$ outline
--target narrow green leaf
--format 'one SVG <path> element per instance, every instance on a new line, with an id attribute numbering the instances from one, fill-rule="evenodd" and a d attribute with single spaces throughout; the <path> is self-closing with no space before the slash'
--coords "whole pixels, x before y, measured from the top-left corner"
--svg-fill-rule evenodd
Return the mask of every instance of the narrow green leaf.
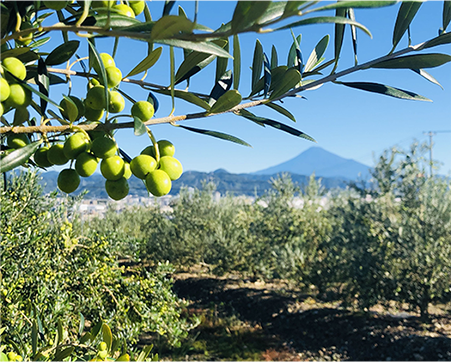
<path id="1" fill-rule="evenodd" d="M 417 50 L 421 50 L 433 47 L 440 45 L 447 44 L 451 43 L 451 33 L 443 33 L 443 34 L 424 43 L 424 45 L 420 48 Z"/>
<path id="2" fill-rule="evenodd" d="M 448 26 L 451 20 L 451 2 L 449 1 L 443 1 L 443 11 L 442 15 L 443 27 L 443 31 L 446 31 L 446 29 Z"/>
<path id="3" fill-rule="evenodd" d="M 372 38 L 371 32 L 363 25 L 359 23 L 343 17 L 329 17 L 326 16 L 322 17 L 314 17 L 298 21 L 281 27 L 274 30 L 280 30 L 289 29 L 294 27 L 315 24 L 331 23 L 340 24 L 345 24 L 354 25 L 358 28 L 362 30 L 368 35 Z"/>
<path id="4" fill-rule="evenodd" d="M 33 49 L 37 49 L 39 48 L 50 41 L 51 39 L 51 37 L 47 37 L 34 41 L 28 46 Z"/>
<path id="5" fill-rule="evenodd" d="M 43 140 L 39 140 L 23 147 L 15 150 L 10 153 L 4 157 L 0 159 L 0 173 L 6 172 L 11 170 L 25 163 L 36 151 L 39 147 Z"/>
<path id="6" fill-rule="evenodd" d="M 140 136 L 146 133 L 147 131 L 147 129 L 144 123 L 137 117 L 133 117 L 134 119 L 134 135 L 136 136 Z"/>
<path id="7" fill-rule="evenodd" d="M 57 328 L 56 343 L 54 343 L 58 346 L 63 340 L 64 336 L 64 332 L 62 323 L 60 319 L 58 319 L 57 324 Z"/>
<path id="8" fill-rule="evenodd" d="M 151 34 L 151 40 L 171 39 L 175 35 L 182 33 L 191 33 L 194 28 L 194 23 L 186 18 L 179 16 L 169 15 L 161 18 L 155 23 L 152 29 Z"/>
<path id="9" fill-rule="evenodd" d="M 143 349 L 139 355 L 136 361 L 138 362 L 142 362 L 145 361 L 147 357 L 151 351 L 153 347 L 153 345 L 149 345 L 151 346 L 147 346 L 144 348 Z"/>
<path id="10" fill-rule="evenodd" d="M 395 4 L 399 1 L 372 0 L 354 1 L 343 1 L 324 6 L 314 9 L 314 11 L 321 11 L 337 9 L 342 8 L 376 8 L 390 6 Z"/>
<path id="11" fill-rule="evenodd" d="M 237 90 L 238 90 L 239 85 L 240 81 L 241 69 L 241 56 L 239 39 L 238 35 L 234 35 L 233 38 L 233 59 L 234 57 L 233 64 L 233 88 Z"/>
<path id="12" fill-rule="evenodd" d="M 290 16 L 297 15 L 299 11 L 299 7 L 303 4 L 307 2 L 305 1 L 287 1 L 285 7 L 283 14 L 284 17 L 288 17 Z"/>
<path id="13" fill-rule="evenodd" d="M 5 51 L 0 52 L 0 60 L 7 59 L 5 58 L 12 57 L 19 58 L 25 54 L 30 53 L 34 53 L 27 47 L 23 47 L 21 48 L 16 48 Z"/>
<path id="14" fill-rule="evenodd" d="M 175 78 L 175 84 L 178 84 L 183 81 L 188 79 L 197 73 L 213 61 L 216 57 L 216 55 L 211 55 L 206 53 L 194 51 L 190 51 L 182 63 L 177 71 Z M 212 42 L 222 48 L 223 48 L 228 44 L 228 40 L 224 39 L 217 39 Z"/>
<path id="15" fill-rule="evenodd" d="M 103 340 L 107 345 L 107 350 L 110 351 L 113 339 L 113 338 L 111 330 L 107 324 L 103 323 L 102 328 L 102 334 Z"/>
<path id="16" fill-rule="evenodd" d="M 264 82 L 264 96 L 266 99 L 271 83 L 271 69 L 270 65 L 269 60 L 266 54 L 264 52 L 264 76 L 263 74 Z"/>
<path id="17" fill-rule="evenodd" d="M 160 47 L 154 50 L 136 66 L 127 74 L 125 78 L 127 78 L 136 75 L 149 69 L 150 68 L 157 62 L 161 55 L 162 51 L 162 47 Z"/>
<path id="18" fill-rule="evenodd" d="M 68 357 L 74 352 L 75 348 L 76 347 L 69 347 L 57 353 L 54 358 L 55 361 L 62 361 L 66 358 Z"/>
<path id="19" fill-rule="evenodd" d="M 69 97 L 63 94 L 62 96 L 66 101 L 67 102 L 71 104 L 74 109 L 77 107 L 74 101 Z M 73 114 L 75 113 L 71 112 L 68 114 L 69 118 L 69 122 L 72 123 L 76 121 L 78 114 Z"/>
<path id="20" fill-rule="evenodd" d="M 216 66 L 215 81 L 217 82 L 225 72 L 227 70 L 228 62 L 229 58 L 217 57 L 216 62 Z M 229 52 L 229 42 L 225 39 L 224 39 L 226 42 L 224 49 Z"/>
<path id="21" fill-rule="evenodd" d="M 451 61 L 451 56 L 446 54 L 436 53 L 431 53 L 429 54 L 425 54 L 411 55 L 399 57 L 393 59 L 387 60 L 374 64 L 371 68 L 398 69 L 417 69 L 432 68 L 440 66 L 446 63 Z"/>
<path id="22" fill-rule="evenodd" d="M 187 49 L 191 49 L 191 50 L 209 54 L 218 56 L 232 58 L 232 56 L 226 51 L 212 42 L 195 42 L 176 39 L 163 39 L 155 41 L 157 43 L 177 47 Z"/>
<path id="23" fill-rule="evenodd" d="M 219 113 L 224 112 L 231 109 L 241 103 L 242 98 L 241 94 L 236 90 L 229 90 L 220 97 L 218 99 L 211 108 L 210 113 Z"/>
<path id="24" fill-rule="evenodd" d="M 78 336 L 79 338 L 82 334 L 85 326 L 85 319 L 82 313 L 80 311 L 79 314 L 80 320 L 78 332 Z"/>
<path id="25" fill-rule="evenodd" d="M 230 89 L 233 81 L 232 78 L 232 74 L 231 70 L 229 70 L 223 75 L 219 81 L 215 84 L 210 93 L 209 100 L 208 104 L 211 106 L 225 93 Z"/>
<path id="26" fill-rule="evenodd" d="M 359 64 L 358 63 L 357 54 L 357 34 L 356 27 L 353 25 L 351 25 L 351 32 L 353 47 L 354 53 L 355 65 Z M 354 9 L 350 8 L 349 8 L 347 12 L 347 17 L 353 21 L 356 21 L 355 16 Z"/>
<path id="27" fill-rule="evenodd" d="M 170 49 L 170 90 L 172 105 L 171 115 L 172 115 L 175 109 L 175 95 L 174 97 L 175 89 L 175 62 L 174 47 L 171 46 Z"/>
<path id="28" fill-rule="evenodd" d="M 277 68 L 278 66 L 278 56 L 277 51 L 274 45 L 272 46 L 271 57 L 271 70 Z"/>
<path id="29" fill-rule="evenodd" d="M 128 32 L 128 33 L 132 32 L 141 33 L 150 33 L 155 25 L 155 21 L 151 21 L 141 22 L 137 21 L 139 22 L 134 25 L 130 25 L 123 28 L 117 29 L 115 30 L 123 30 Z"/>
<path id="30" fill-rule="evenodd" d="M 234 136 L 220 132 L 194 128 L 182 125 L 177 125 L 180 127 L 189 131 L 221 139 L 236 143 L 242 145 L 249 147 L 252 147 L 248 143 Z"/>
<path id="31" fill-rule="evenodd" d="M 427 80 L 439 86 L 443 89 L 444 89 L 442 85 L 430 74 L 424 70 L 422 69 L 413 69 L 411 70 L 423 77 Z"/>
<path id="32" fill-rule="evenodd" d="M 39 58 L 38 61 L 37 71 L 36 75 L 34 79 L 36 84 L 38 85 L 39 91 L 47 96 L 49 95 L 49 90 L 50 80 L 48 75 L 47 68 L 46 64 L 43 58 Z M 48 104 L 48 102 L 41 98 L 40 100 L 40 104 L 41 114 L 45 114 L 46 109 Z"/>
<path id="33" fill-rule="evenodd" d="M 392 41 L 393 45 L 393 49 L 395 49 L 401 39 L 407 30 L 412 21 L 416 14 L 422 4 L 422 1 L 403 1 L 400 7 L 398 13 L 393 33 L 393 37 Z"/>
<path id="34" fill-rule="evenodd" d="M 108 25 L 111 29 L 116 30 L 124 30 L 128 27 L 131 27 L 140 24 L 140 20 L 126 16 L 118 13 L 114 13 L 115 10 L 110 8 L 104 10 L 98 9 L 99 14 L 95 16 L 88 17 L 85 21 L 85 23 L 90 21 L 93 23 L 88 25 L 94 25 L 98 27 L 104 27 Z M 68 24 L 67 19 L 66 19 L 65 23 Z"/>
<path id="35" fill-rule="evenodd" d="M 327 48 L 329 41 L 329 35 L 326 35 L 319 41 L 310 55 L 305 66 L 304 71 L 307 72 L 313 69 L 318 63 L 318 62 L 322 57 Z"/>
<path id="36" fill-rule="evenodd" d="M 37 349 L 37 337 L 38 339 L 37 332 L 37 324 L 35 320 L 33 320 L 32 327 L 31 337 L 32 341 L 32 352 L 33 356 L 36 355 Z"/>
<path id="37" fill-rule="evenodd" d="M 242 109 L 233 113 L 239 116 L 242 116 L 247 119 L 264 128 L 265 128 L 265 124 L 264 124 L 259 121 L 262 118 L 260 117 L 259 117 L 249 111 L 245 109 Z"/>
<path id="38" fill-rule="evenodd" d="M 47 76 L 49 80 L 49 85 L 51 85 L 67 83 L 66 80 L 62 79 L 62 78 L 51 73 L 49 74 L 47 74 Z M 31 79 L 34 79 L 38 75 L 37 68 L 30 68 L 28 69 L 27 70 L 27 76 L 25 80 L 27 81 Z"/>
<path id="39" fill-rule="evenodd" d="M 159 108 L 159 104 L 158 100 L 153 93 L 149 91 L 149 94 L 147 98 L 147 101 L 153 105 L 154 109 L 154 113 L 158 113 L 157 112 Z"/>
<path id="40" fill-rule="evenodd" d="M 260 26 L 264 27 L 266 23 L 272 22 L 272 21 L 281 17 L 284 13 L 285 8 L 288 1 L 272 1 L 269 5 L 264 14 L 258 19 L 257 24 Z"/>
<path id="41" fill-rule="evenodd" d="M 265 105 L 274 110 L 287 117 L 294 122 L 296 122 L 296 120 L 294 116 L 287 110 L 281 106 L 277 104 L 270 102 L 269 103 L 265 103 Z"/>
<path id="42" fill-rule="evenodd" d="M 233 34 L 237 33 L 250 28 L 256 23 L 257 23 L 261 16 L 264 15 L 269 6 L 272 3 L 268 1 L 238 1 L 236 6 L 234 12 L 231 23 L 232 30 Z"/>
<path id="43" fill-rule="evenodd" d="M 2 352 L 0 352 L 0 362 L 8 362 L 9 360 L 6 354 Z"/>
<path id="44" fill-rule="evenodd" d="M 252 77 L 251 88 L 254 89 L 255 85 L 260 78 L 262 70 L 263 62 L 263 49 L 261 44 L 259 40 L 257 38 L 254 50 L 252 69 Z"/>
<path id="45" fill-rule="evenodd" d="M 210 105 L 206 102 L 195 95 L 186 91 L 178 90 L 174 90 L 174 97 L 182 99 L 188 102 L 196 105 L 208 111 L 211 109 Z M 163 90 L 157 89 L 153 91 L 160 94 L 170 95 L 170 90 Z"/>
<path id="46" fill-rule="evenodd" d="M 124 160 L 125 161 L 129 163 L 133 160 L 132 159 L 122 148 L 119 148 L 119 152 L 120 154 Z"/>
<path id="47" fill-rule="evenodd" d="M 271 83 L 269 91 L 270 91 L 274 90 L 282 79 L 284 75 L 287 70 L 287 66 L 279 66 L 271 70 Z M 259 80 L 249 96 L 247 97 L 249 98 L 262 91 L 263 91 L 264 87 L 264 77 L 263 77 L 259 79 Z"/>
<path id="48" fill-rule="evenodd" d="M 57 65 L 61 64 L 69 60 L 75 53 L 79 49 L 80 42 L 76 40 L 73 40 L 66 43 L 64 43 L 55 48 L 46 58 L 46 64 L 50 66 Z"/>
<path id="49" fill-rule="evenodd" d="M 281 80 L 271 94 L 272 95 L 268 98 L 271 100 L 277 99 L 278 98 L 296 86 L 301 80 L 301 75 L 298 70 L 294 69 L 295 68 L 291 68 L 286 71 Z"/>
<path id="50" fill-rule="evenodd" d="M 301 33 L 295 38 L 293 33 L 291 30 L 291 33 L 293 37 L 293 42 L 290 48 L 287 59 L 287 64 L 288 68 L 298 66 L 297 61 L 296 49 L 300 50 L 300 45 L 302 37 Z"/>
<path id="51" fill-rule="evenodd" d="M 303 132 L 296 129 L 274 120 L 263 117 L 256 116 L 249 112 L 243 112 L 239 111 L 238 115 L 246 118 L 255 122 L 259 122 L 263 124 L 280 130 L 295 136 L 306 139 L 313 142 L 316 142 L 312 137 Z M 248 115 L 251 114 L 252 116 Z"/>
<path id="52" fill-rule="evenodd" d="M 89 341 L 92 341 L 93 340 L 92 336 L 90 332 L 86 332 L 81 338 L 80 340 L 80 344 L 84 344 Z"/>
<path id="53" fill-rule="evenodd" d="M 103 62 L 97 49 L 94 44 L 90 41 L 92 39 L 88 39 L 88 44 L 91 52 L 89 54 L 90 59 L 89 60 L 90 64 L 98 66 L 100 69 L 100 74 L 97 74 L 100 76 L 101 84 L 105 84 L 104 85 L 108 84 L 107 79 L 105 68 Z M 108 111 L 109 103 L 109 92 L 108 87 L 104 86 L 105 94 L 105 98 L 107 107 L 106 111 Z M 92 63 L 91 60 L 91 55 L 92 57 Z"/>
<path id="54" fill-rule="evenodd" d="M 342 47 L 344 37 L 345 25 L 346 24 L 340 23 L 336 23 L 335 26 L 334 52 L 335 64 L 334 70 L 335 70 L 338 64 L 339 59 Z M 341 17 L 341 18 L 345 17 L 347 10 L 346 8 L 337 8 L 335 14 L 336 17 Z"/>
<path id="55" fill-rule="evenodd" d="M 97 336 L 102 328 L 103 322 L 104 321 L 99 321 L 91 330 L 91 341 L 94 341 Z"/>
<path id="56" fill-rule="evenodd" d="M 191 52 L 185 59 L 180 66 L 175 76 L 175 84 L 179 84 L 185 80 L 189 80 L 192 76 L 196 74 L 205 67 L 213 61 L 217 57 L 214 55 L 210 55 L 205 53 L 195 52 Z"/>
<path id="57" fill-rule="evenodd" d="M 170 1 L 166 0 L 165 3 L 163 10 L 163 15 L 161 16 L 165 16 L 169 15 L 170 12 L 173 7 L 174 6 L 176 1 Z"/>
<path id="58" fill-rule="evenodd" d="M 432 101 L 427 98 L 409 91 L 403 90 L 385 85 L 376 83 L 362 82 L 336 82 L 334 83 L 345 85 L 345 86 L 370 92 L 372 92 L 397 98 L 409 100 L 428 101 Z"/>

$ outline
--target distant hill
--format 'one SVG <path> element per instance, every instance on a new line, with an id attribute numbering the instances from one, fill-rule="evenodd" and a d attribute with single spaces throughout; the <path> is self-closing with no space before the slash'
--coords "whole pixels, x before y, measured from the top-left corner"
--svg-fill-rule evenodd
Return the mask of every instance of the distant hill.
<path id="1" fill-rule="evenodd" d="M 288 173 L 294 182 L 298 184 L 301 188 L 308 184 L 310 175 L 314 172 L 317 178 L 322 178 L 322 184 L 326 189 L 343 188 L 351 180 L 356 180 L 360 174 L 364 177 L 368 175 L 369 167 L 353 160 L 343 158 L 318 147 L 312 147 L 291 160 L 269 168 L 250 174 L 234 174 L 222 169 L 210 172 L 187 171 L 182 174 L 181 178 L 173 182 L 171 194 L 176 196 L 182 187 L 201 188 L 204 181 L 216 183 L 216 189 L 222 194 L 231 193 L 237 195 L 246 195 L 250 196 L 261 195 L 271 188 L 270 180 L 282 173 Z M 81 178 L 81 184 L 75 195 L 88 190 L 87 198 L 109 198 L 104 188 L 105 181 L 102 175 L 95 174 L 88 178 Z M 145 198 L 148 194 L 143 182 L 132 175 L 129 181 L 131 195 Z M 58 172 L 50 171 L 42 174 L 44 187 L 47 194 L 57 189 L 57 182 Z"/>
<path id="2" fill-rule="evenodd" d="M 368 178 L 370 167 L 351 159 L 346 159 L 325 150 L 319 147 L 311 147 L 297 156 L 288 161 L 282 163 L 253 173 L 255 175 L 269 175 L 284 172 L 289 172 L 293 174 L 308 175 L 315 173 L 316 176 L 332 178 L 338 177 L 350 180 L 355 180 L 360 176 L 363 178 Z"/>
<path id="3" fill-rule="evenodd" d="M 173 195 L 177 195 L 182 187 L 186 187 L 201 188 L 203 182 L 215 182 L 216 188 L 221 194 L 232 193 L 236 195 L 246 195 L 250 196 L 261 195 L 271 188 L 270 179 L 277 177 L 277 174 L 271 175 L 236 174 L 230 173 L 222 169 L 211 172 L 187 171 L 183 173 L 180 179 L 173 182 L 171 193 Z M 105 180 L 101 174 L 95 174 L 87 178 L 81 178 L 81 183 L 79 188 L 74 194 L 78 195 L 85 190 L 89 191 L 86 197 L 95 199 L 108 197 L 104 187 Z M 57 189 L 57 182 L 58 172 L 54 171 L 49 171 L 42 174 L 44 188 L 44 192 L 48 193 Z M 146 197 L 148 193 L 142 181 L 133 176 L 129 180 L 130 190 L 130 194 L 139 197 Z M 328 189 L 337 187 L 342 188 L 346 186 L 346 178 L 322 178 L 322 185 Z M 298 183 L 300 187 L 308 184 L 309 176 L 291 174 L 293 182 Z"/>

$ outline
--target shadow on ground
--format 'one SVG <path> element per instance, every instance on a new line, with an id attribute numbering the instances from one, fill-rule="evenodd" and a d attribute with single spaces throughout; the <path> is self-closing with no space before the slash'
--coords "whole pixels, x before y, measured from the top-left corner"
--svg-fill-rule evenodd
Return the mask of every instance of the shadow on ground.
<path id="1" fill-rule="evenodd" d="M 252 359 L 257 360 L 451 360 L 451 318 L 450 314 L 432 316 L 431 320 L 424 324 L 417 316 L 404 313 L 393 315 L 385 313 L 367 313 L 353 312 L 331 304 L 317 302 L 309 296 L 286 288 L 248 282 L 247 284 L 237 280 L 193 276 L 177 278 L 173 288 L 179 296 L 189 301 L 191 311 L 198 313 L 209 311 L 210 315 L 193 333 L 193 348 L 185 350 L 183 359 L 222 360 Z M 202 355 L 196 355 L 196 352 L 208 351 Z M 239 324 L 241 328 L 233 328 Z"/>

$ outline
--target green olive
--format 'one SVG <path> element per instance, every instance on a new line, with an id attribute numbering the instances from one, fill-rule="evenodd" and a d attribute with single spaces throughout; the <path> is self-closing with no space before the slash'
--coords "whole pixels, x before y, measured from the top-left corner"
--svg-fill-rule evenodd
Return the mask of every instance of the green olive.
<path id="1" fill-rule="evenodd" d="M 3 102 L 9 97 L 10 93 L 10 87 L 8 83 L 5 78 L 0 78 L 0 102 Z"/>
<path id="2" fill-rule="evenodd" d="M 132 106 L 131 111 L 132 116 L 139 118 L 141 121 L 145 122 L 152 118 L 154 114 L 154 109 L 153 105 L 149 102 L 145 101 L 138 101 Z"/>
<path id="3" fill-rule="evenodd" d="M 90 140 L 86 134 L 82 132 L 77 132 L 66 139 L 64 146 L 64 155 L 69 159 L 75 159 L 80 153 L 84 152 L 89 149 L 90 144 Z"/>
<path id="4" fill-rule="evenodd" d="M 7 144 L 10 148 L 17 149 L 24 147 L 29 144 L 30 144 L 30 140 L 27 134 L 22 133 L 20 134 L 13 134 L 8 136 L 7 139 Z"/>
<path id="5" fill-rule="evenodd" d="M 64 151 L 64 146 L 62 143 L 58 143 L 53 145 L 49 148 L 47 155 L 48 161 L 55 165 L 63 165 L 65 164 L 70 160 L 65 156 Z"/>
<path id="6" fill-rule="evenodd" d="M 75 164 L 75 168 L 78 173 L 81 177 L 88 177 L 90 176 L 96 171 L 98 163 L 98 159 L 93 155 L 87 152 L 83 152 L 77 156 Z"/>
<path id="7" fill-rule="evenodd" d="M 64 169 L 59 173 L 57 181 L 58 188 L 62 191 L 66 193 L 71 193 L 75 191 L 78 187 L 80 183 L 80 178 L 76 170 L 72 169 Z"/>
<path id="8" fill-rule="evenodd" d="M 152 157 L 148 155 L 142 154 L 132 159 L 130 166 L 132 172 L 137 178 L 141 179 L 145 179 L 148 173 L 149 173 L 155 170 L 157 165 L 156 160 Z"/>
<path id="9" fill-rule="evenodd" d="M 2 66 L 19 79 L 24 80 L 26 76 L 26 69 L 24 64 L 18 59 L 14 57 L 9 57 L 2 60 Z M 6 75 L 7 80 L 8 79 L 8 75 Z"/>
<path id="10" fill-rule="evenodd" d="M 140 14 L 144 11 L 145 5 L 145 1 L 131 1 L 129 0 L 129 5 L 132 9 L 135 15 L 136 16 Z"/>
<path id="11" fill-rule="evenodd" d="M 116 142 L 112 139 L 108 137 L 104 136 L 105 137 L 99 137 L 93 140 L 92 143 L 91 147 L 91 151 L 96 157 L 104 159 L 115 155 L 118 149 Z"/>
<path id="12" fill-rule="evenodd" d="M 13 108 L 22 107 L 28 107 L 30 104 L 32 99 L 31 96 L 31 91 L 23 87 L 19 84 L 11 84 L 10 87 L 10 95 L 6 101 L 5 102 L 5 106 Z"/>
<path id="13" fill-rule="evenodd" d="M 96 110 L 102 110 L 106 108 L 106 99 L 105 90 L 104 86 L 98 85 L 100 86 L 95 86 L 88 91 L 86 96 L 85 103 L 88 107 L 93 109 Z"/>
<path id="14" fill-rule="evenodd" d="M 102 174 L 107 180 L 111 180 L 115 181 L 123 177 L 125 172 L 124 162 L 122 158 L 118 155 L 106 158 L 101 161 L 100 168 Z"/>
<path id="15" fill-rule="evenodd" d="M 163 196 L 169 193 L 172 185 L 170 177 L 163 171 L 158 169 L 149 173 L 146 177 L 145 183 L 148 190 L 153 195 L 158 197 Z"/>
<path id="16" fill-rule="evenodd" d="M 117 200 L 115 201 L 120 200 L 124 198 L 128 195 L 129 191 L 129 185 L 127 180 L 123 177 L 122 178 L 112 181 L 114 180 L 106 180 L 105 184 L 105 188 L 107 193 L 112 199 Z"/>
<path id="17" fill-rule="evenodd" d="M 46 168 L 47 167 L 51 167 L 53 164 L 48 160 L 48 156 L 47 158 L 49 148 L 45 146 L 43 146 L 36 151 L 33 157 L 34 159 L 34 161 L 38 166 Z"/>
<path id="18" fill-rule="evenodd" d="M 120 93 L 115 91 L 111 91 L 110 94 L 109 112 L 112 113 L 120 113 L 125 107 L 125 101 L 121 94 Z"/>
<path id="19" fill-rule="evenodd" d="M 114 66 L 110 66 L 105 69 L 107 78 L 107 84 L 109 88 L 113 88 L 117 86 L 121 82 L 122 78 L 122 74 L 119 68 L 118 68 Z"/>
<path id="20" fill-rule="evenodd" d="M 177 180 L 181 176 L 183 172 L 183 168 L 179 160 L 171 156 L 164 156 L 160 158 L 159 165 L 159 169 L 165 171 L 168 175 L 172 181 Z"/>

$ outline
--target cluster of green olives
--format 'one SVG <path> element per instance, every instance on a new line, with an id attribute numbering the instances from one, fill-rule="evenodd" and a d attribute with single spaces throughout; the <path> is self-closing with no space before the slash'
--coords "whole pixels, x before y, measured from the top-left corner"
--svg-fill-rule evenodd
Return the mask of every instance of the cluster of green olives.
<path id="1" fill-rule="evenodd" d="M 153 145 L 148 147 L 141 154 L 133 159 L 130 164 L 122 158 L 115 140 L 103 131 L 92 131 L 86 132 L 81 129 L 66 138 L 64 142 L 54 140 L 39 148 L 32 157 L 35 165 L 46 168 L 56 165 L 64 165 L 71 161 L 71 167 L 63 169 L 58 176 L 58 188 L 65 193 L 72 193 L 80 186 L 80 177 L 89 177 L 95 172 L 99 163 L 101 172 L 105 179 L 105 188 L 108 195 L 115 200 L 123 199 L 129 192 L 128 180 L 132 174 L 145 181 L 147 189 L 155 196 L 163 196 L 170 192 L 173 181 L 182 175 L 182 165 L 174 156 L 175 148 L 169 141 L 163 140 L 157 142 L 158 152 Z M 60 103 L 61 116 L 72 124 L 82 120 L 81 124 L 88 122 L 99 122 L 105 112 L 116 113 L 123 111 L 125 102 L 121 94 L 113 89 L 121 83 L 122 75 L 111 56 L 101 52 L 100 57 L 107 74 L 107 85 L 100 84 L 94 77 L 89 81 L 86 99 L 81 99 L 72 95 L 63 98 Z M 1 99 L 8 108 L 16 108 L 14 125 L 19 125 L 30 119 L 27 108 L 31 100 L 31 94 L 11 77 L 8 72 L 23 80 L 26 75 L 26 68 L 17 58 L 5 58 L 1 66 L 8 71 L 1 79 Z M 136 117 L 145 122 L 154 116 L 154 105 L 147 101 L 138 101 L 131 107 L 131 116 Z M 7 145 L 11 150 L 18 149 L 31 143 L 27 134 L 13 133 L 7 136 Z M 109 105 L 106 104 L 106 91 L 109 95 Z M 99 74 L 100 70 L 97 65 L 94 69 Z"/>
<path id="2" fill-rule="evenodd" d="M 129 192 L 128 180 L 132 174 L 139 178 L 144 180 L 149 192 L 158 197 L 168 194 L 171 189 L 172 181 L 178 179 L 183 171 L 181 163 L 173 157 L 175 149 L 172 143 L 166 140 L 162 140 L 157 142 L 159 156 L 156 155 L 156 151 L 153 145 L 144 149 L 140 155 L 136 157 L 129 163 L 118 155 L 118 147 L 114 139 L 105 134 L 99 135 L 93 132 L 88 133 L 81 131 L 73 134 L 66 139 L 64 143 L 55 143 L 50 147 L 44 146 L 38 149 L 34 155 L 34 161 L 38 166 L 45 167 L 56 165 L 64 165 L 70 161 L 75 167 L 66 168 L 59 172 L 57 183 L 59 189 L 68 194 L 77 190 L 80 184 L 80 177 L 90 177 L 96 170 L 100 162 L 100 172 L 105 179 L 105 189 L 110 198 L 117 201 L 126 197 Z M 8 144 L 19 145 L 18 135 L 8 136 Z M 91 135 L 96 138 L 91 139 Z"/>
<path id="3" fill-rule="evenodd" d="M 18 59 L 14 57 L 7 57 L 1 61 L 0 74 L 1 74 L 0 81 L 0 116 L 12 109 L 15 109 L 14 121 L 13 125 L 20 125 L 29 120 L 29 113 L 27 108 L 31 103 L 32 98 L 30 90 L 24 87 L 15 79 L 25 80 L 27 72 L 25 65 Z"/>
<path id="4" fill-rule="evenodd" d="M 175 152 L 175 149 L 172 143 L 166 140 L 157 141 L 158 153 L 157 157 L 155 146 L 149 146 L 142 150 L 141 154 L 132 159 L 130 163 L 130 169 L 134 176 L 145 181 L 146 187 L 151 194 L 158 197 L 166 195 L 170 192 L 172 185 L 172 181 L 177 180 L 182 174 L 183 168 L 179 160 L 173 157 Z"/>

